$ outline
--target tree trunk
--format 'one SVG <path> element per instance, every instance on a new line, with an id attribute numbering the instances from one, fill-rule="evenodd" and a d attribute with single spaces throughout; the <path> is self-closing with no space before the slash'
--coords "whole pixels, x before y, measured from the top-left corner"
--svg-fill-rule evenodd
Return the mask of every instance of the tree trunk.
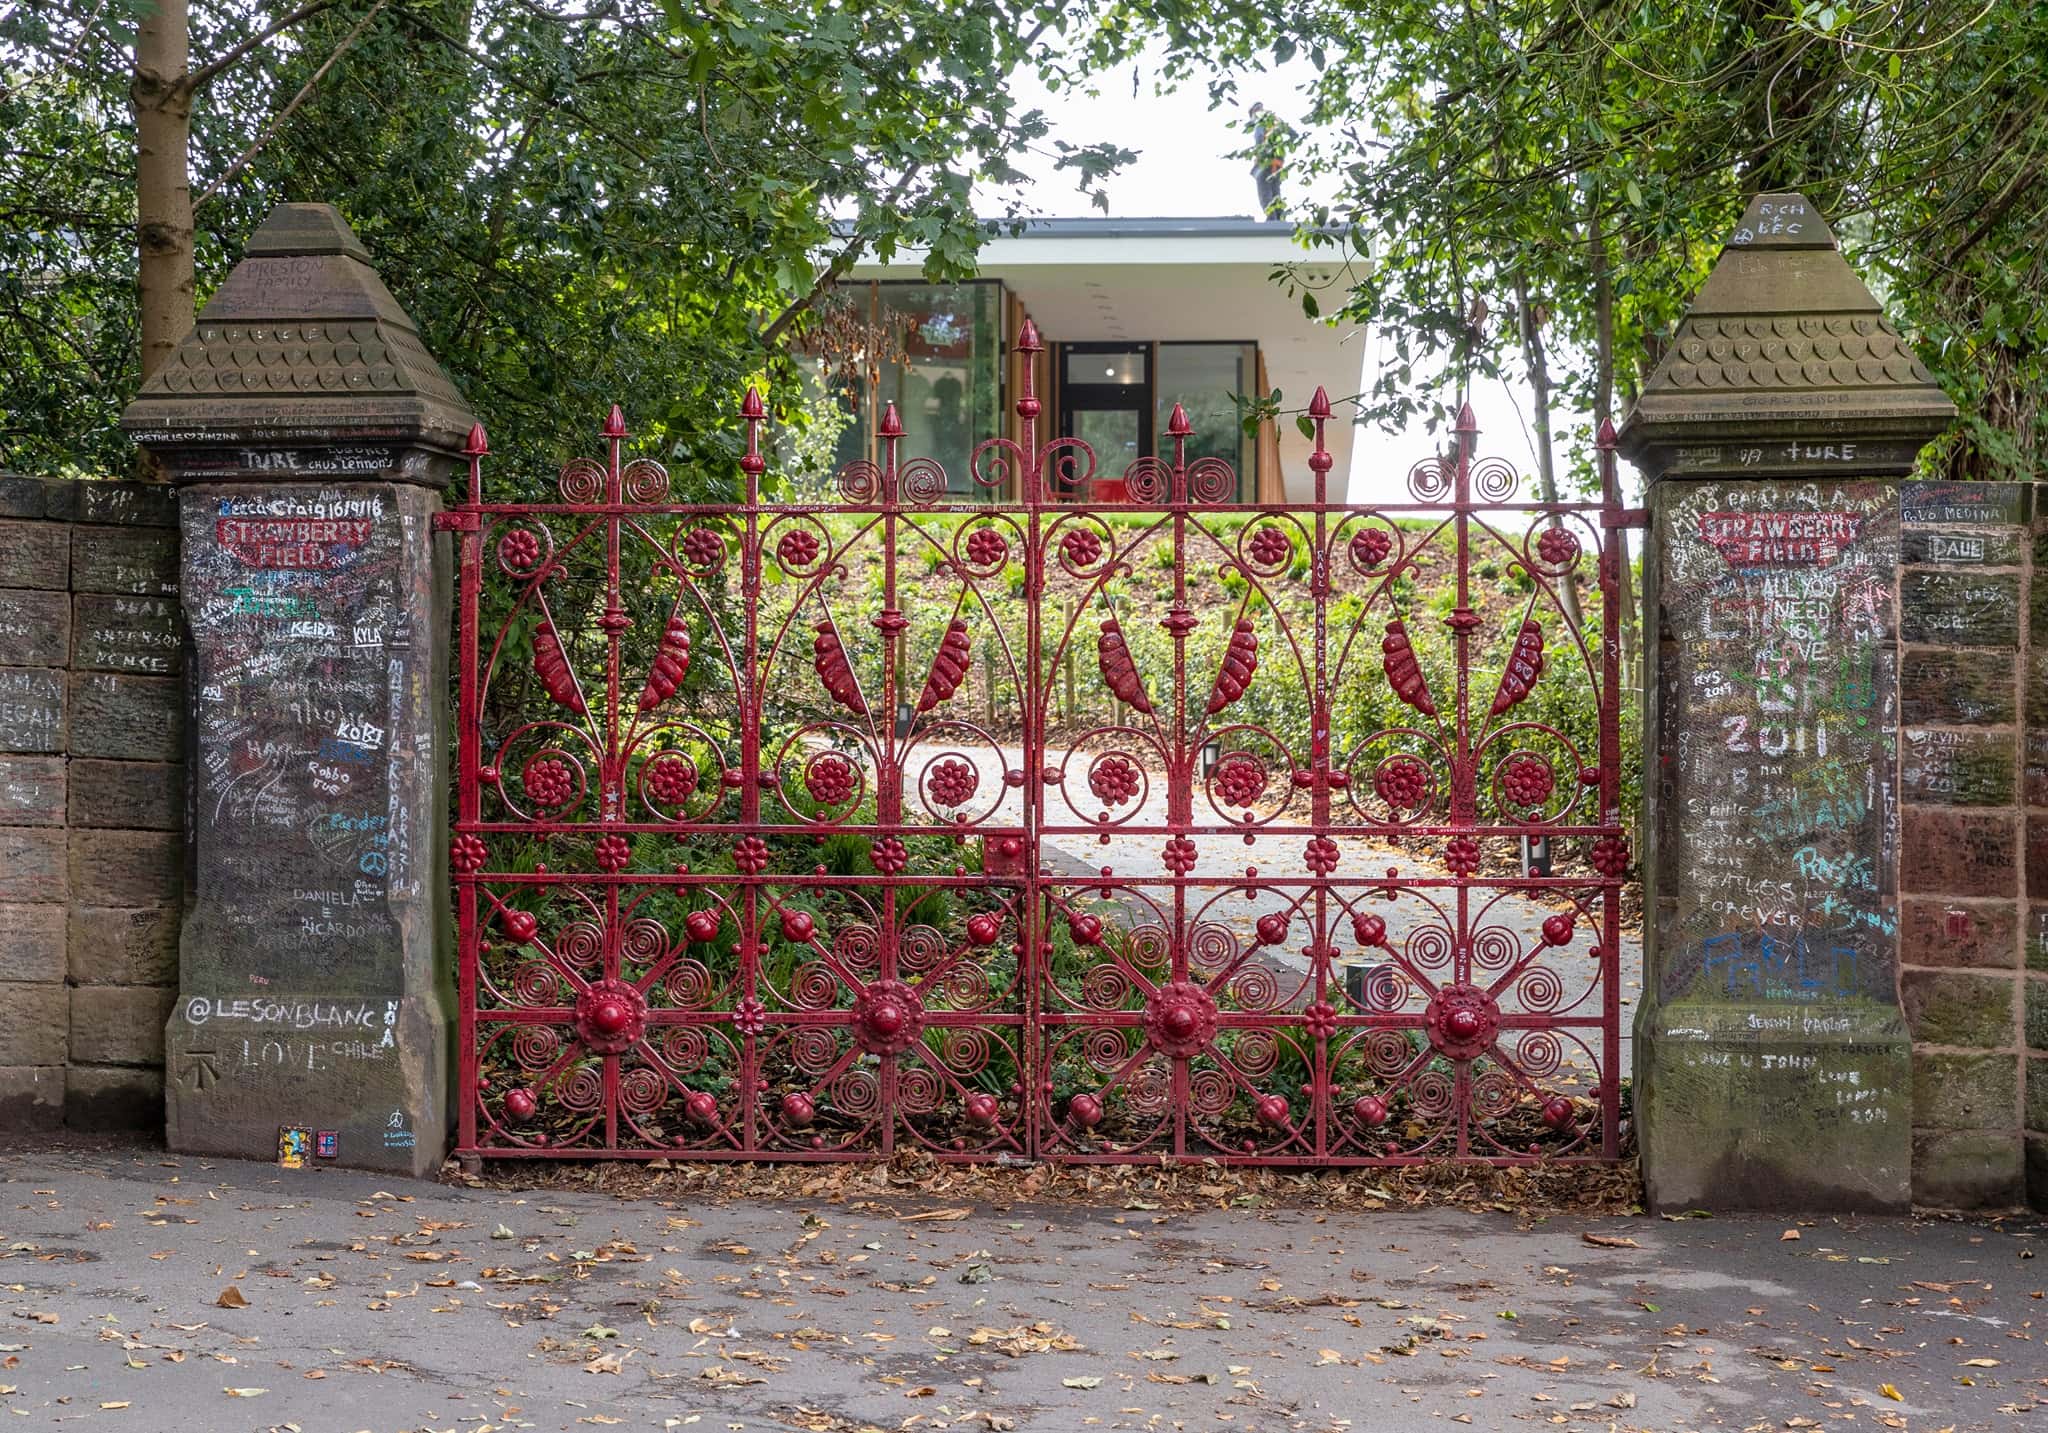
<path id="1" fill-rule="evenodd" d="M 1616 374 L 1614 345 L 1613 280 L 1604 221 L 1599 209 L 1600 195 L 1596 188 L 1589 214 L 1589 247 L 1595 287 L 1594 304 L 1596 363 L 1593 418 L 1596 431 L 1613 416 Z M 1640 647 L 1641 643 L 1640 617 L 1635 600 L 1626 539 L 1624 531 L 1623 561 L 1614 577 L 1619 585 L 1620 657 L 1624 683 L 1633 691 L 1641 691 Z"/>
<path id="2" fill-rule="evenodd" d="M 161 369 L 195 323 L 194 228 L 188 168 L 190 101 L 188 0 L 156 0 L 145 6 L 138 21 L 131 98 L 137 129 L 137 235 L 139 266 L 138 290 L 141 376 L 145 381 Z"/>
<path id="3" fill-rule="evenodd" d="M 1553 393 L 1540 326 L 1531 308 L 1526 278 L 1518 272 L 1516 279 L 1517 324 L 1532 391 L 1537 452 L 1539 496 L 1544 503 L 1556 504 L 1558 500 L 1551 407 Z M 1563 615 L 1575 633 L 1583 630 L 1583 619 L 1573 571 L 1565 571 L 1558 593 Z"/>

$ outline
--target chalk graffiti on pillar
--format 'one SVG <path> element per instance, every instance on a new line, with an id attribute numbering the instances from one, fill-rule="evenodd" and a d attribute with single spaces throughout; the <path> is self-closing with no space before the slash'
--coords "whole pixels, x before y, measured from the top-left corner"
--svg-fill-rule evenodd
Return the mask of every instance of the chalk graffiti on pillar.
<path id="1" fill-rule="evenodd" d="M 1775 999 L 1854 994 L 1858 989 L 1859 952 L 1855 946 L 1830 942 L 1800 928 L 1785 933 L 1731 932 L 1706 938 L 1701 945 L 1702 969 L 1710 985 L 1729 995 L 1751 995 Z"/>
<path id="2" fill-rule="evenodd" d="M 1857 538 L 1863 519 L 1859 514 L 1831 511 L 1780 511 L 1756 512 L 1712 511 L 1698 514 L 1699 537 L 1714 547 L 1732 567 L 1780 566 L 1831 567 Z"/>

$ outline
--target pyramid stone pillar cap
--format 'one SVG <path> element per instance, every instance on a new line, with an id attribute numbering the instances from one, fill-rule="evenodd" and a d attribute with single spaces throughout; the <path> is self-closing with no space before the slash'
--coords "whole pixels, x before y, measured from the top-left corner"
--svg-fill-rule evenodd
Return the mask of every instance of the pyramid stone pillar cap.
<path id="1" fill-rule="evenodd" d="M 1876 298 L 1845 261 L 1828 225 L 1802 194 L 1780 193 L 1754 196 L 1619 433 L 1618 449 L 1649 476 L 1881 476 L 1907 473 L 1922 447 L 1952 422 L 1956 409 L 1887 318 Z"/>
<path id="2" fill-rule="evenodd" d="M 249 241 L 244 256 L 200 313 L 196 326 L 123 414 L 122 426 L 138 444 L 156 453 L 179 482 L 384 479 L 440 486 L 453 474 L 474 417 L 446 373 L 421 344 L 417 328 L 370 266 L 368 252 L 337 210 L 326 204 L 283 204 L 273 210 Z"/>

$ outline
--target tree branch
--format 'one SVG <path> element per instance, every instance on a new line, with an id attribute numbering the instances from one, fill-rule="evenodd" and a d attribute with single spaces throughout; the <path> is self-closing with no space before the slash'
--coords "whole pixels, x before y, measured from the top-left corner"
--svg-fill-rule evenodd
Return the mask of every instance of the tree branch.
<path id="1" fill-rule="evenodd" d="M 340 0 L 310 0 L 306 4 L 280 18 L 258 33 L 246 39 L 197 71 L 189 71 L 178 84 L 189 95 L 197 92 L 249 54 L 282 32 L 323 11 L 334 7 Z"/>
<path id="2" fill-rule="evenodd" d="M 286 105 L 265 127 L 253 142 L 215 179 L 204 187 L 193 199 L 195 209 L 216 194 L 247 166 L 276 135 L 279 129 L 311 94 L 318 84 L 386 6 L 390 0 L 377 0 Z"/>
<path id="3" fill-rule="evenodd" d="M 851 267 L 865 246 L 865 240 L 857 228 L 846 244 L 830 261 L 805 295 L 788 306 L 760 332 L 759 339 L 764 348 L 773 347 L 790 325 L 815 304 L 819 297 Z M 885 206 L 897 203 L 908 190 L 914 178 L 913 172 L 906 172 L 891 189 L 885 200 Z"/>

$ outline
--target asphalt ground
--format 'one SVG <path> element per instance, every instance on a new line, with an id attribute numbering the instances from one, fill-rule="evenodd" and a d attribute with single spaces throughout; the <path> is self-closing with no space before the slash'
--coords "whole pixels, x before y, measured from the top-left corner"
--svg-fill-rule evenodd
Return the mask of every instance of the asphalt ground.
<path id="1" fill-rule="evenodd" d="M 1049 1184 L 1023 1171 L 961 1183 L 865 1169 L 791 1171 L 772 1198 L 745 1172 L 633 1172 L 609 1192 L 586 1170 L 554 1172 L 558 1187 L 480 1187 L 167 1155 L 151 1148 L 15 1146 L 0 1157 L 0 1428 L 414 1430 L 582 1429 L 804 1430 L 1371 1429 L 2024 1429 L 2048 1426 L 2047 1228 L 2032 1220 L 1692 1218 L 1554 1211 L 1497 1198 L 1479 1207 L 1408 1207 L 1351 1179 L 1344 1208 L 1313 1177 L 1248 1185 L 1146 1174 Z"/>

